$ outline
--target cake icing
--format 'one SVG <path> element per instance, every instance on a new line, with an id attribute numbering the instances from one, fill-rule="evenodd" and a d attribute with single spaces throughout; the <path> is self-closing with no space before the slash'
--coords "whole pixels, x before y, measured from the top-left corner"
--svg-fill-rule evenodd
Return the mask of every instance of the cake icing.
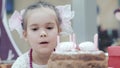
<path id="1" fill-rule="evenodd" d="M 85 42 L 83 42 L 78 45 L 81 51 L 96 51 L 97 49 L 94 43 L 89 41 Z"/>
<path id="2" fill-rule="evenodd" d="M 58 44 L 56 48 L 56 51 L 54 52 L 63 52 L 74 51 L 76 48 L 76 44 L 73 42 L 62 42 Z"/>
<path id="3" fill-rule="evenodd" d="M 104 52 L 98 50 L 94 44 L 93 42 L 87 41 L 88 42 L 83 42 L 78 45 L 77 45 L 73 42 L 62 42 L 57 45 L 55 53 L 54 51 L 53 53 L 60 54 L 66 54 L 70 55 L 77 54 L 99 54 Z M 79 48 L 81 50 L 78 50 Z M 78 46 L 78 49 L 77 48 Z"/>

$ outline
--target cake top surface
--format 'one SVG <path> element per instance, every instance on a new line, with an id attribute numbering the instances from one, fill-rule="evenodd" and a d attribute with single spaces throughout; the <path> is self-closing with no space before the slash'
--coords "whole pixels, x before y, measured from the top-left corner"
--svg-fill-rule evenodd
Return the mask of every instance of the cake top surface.
<path id="1" fill-rule="evenodd" d="M 69 55 L 82 54 L 93 54 L 94 55 L 103 53 L 103 51 L 70 51 L 66 52 L 52 52 L 55 54 L 64 54 Z"/>

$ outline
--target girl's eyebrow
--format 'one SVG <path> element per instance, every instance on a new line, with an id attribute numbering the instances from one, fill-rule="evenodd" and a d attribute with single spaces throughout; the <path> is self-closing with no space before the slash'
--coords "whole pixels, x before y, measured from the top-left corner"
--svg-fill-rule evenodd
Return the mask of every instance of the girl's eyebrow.
<path id="1" fill-rule="evenodd" d="M 30 27 L 34 26 L 38 26 L 38 24 L 31 24 Z"/>
<path id="2" fill-rule="evenodd" d="M 54 23 L 53 23 L 50 22 L 45 24 L 49 25 L 54 25 L 56 23 Z"/>
<path id="3" fill-rule="evenodd" d="M 44 24 L 48 25 L 54 25 L 56 23 L 49 22 Z M 31 24 L 30 27 L 37 26 L 40 24 Z"/>

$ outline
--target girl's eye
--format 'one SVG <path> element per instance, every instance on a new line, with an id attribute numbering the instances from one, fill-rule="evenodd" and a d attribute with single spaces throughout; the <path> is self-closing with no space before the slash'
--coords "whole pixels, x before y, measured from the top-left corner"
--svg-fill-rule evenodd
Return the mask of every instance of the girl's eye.
<path id="1" fill-rule="evenodd" d="M 33 32 L 34 31 L 38 30 L 38 28 L 32 28 Z"/>
<path id="2" fill-rule="evenodd" d="M 47 27 L 47 29 L 51 30 L 52 29 L 54 28 L 52 27 Z"/>

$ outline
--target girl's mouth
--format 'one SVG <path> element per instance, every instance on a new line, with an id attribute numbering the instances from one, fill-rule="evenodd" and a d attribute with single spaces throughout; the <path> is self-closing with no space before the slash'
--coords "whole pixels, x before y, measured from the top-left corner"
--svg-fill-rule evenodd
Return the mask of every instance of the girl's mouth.
<path id="1" fill-rule="evenodd" d="M 43 41 L 45 42 L 40 42 L 40 45 L 43 46 L 48 46 L 49 42 Z"/>

